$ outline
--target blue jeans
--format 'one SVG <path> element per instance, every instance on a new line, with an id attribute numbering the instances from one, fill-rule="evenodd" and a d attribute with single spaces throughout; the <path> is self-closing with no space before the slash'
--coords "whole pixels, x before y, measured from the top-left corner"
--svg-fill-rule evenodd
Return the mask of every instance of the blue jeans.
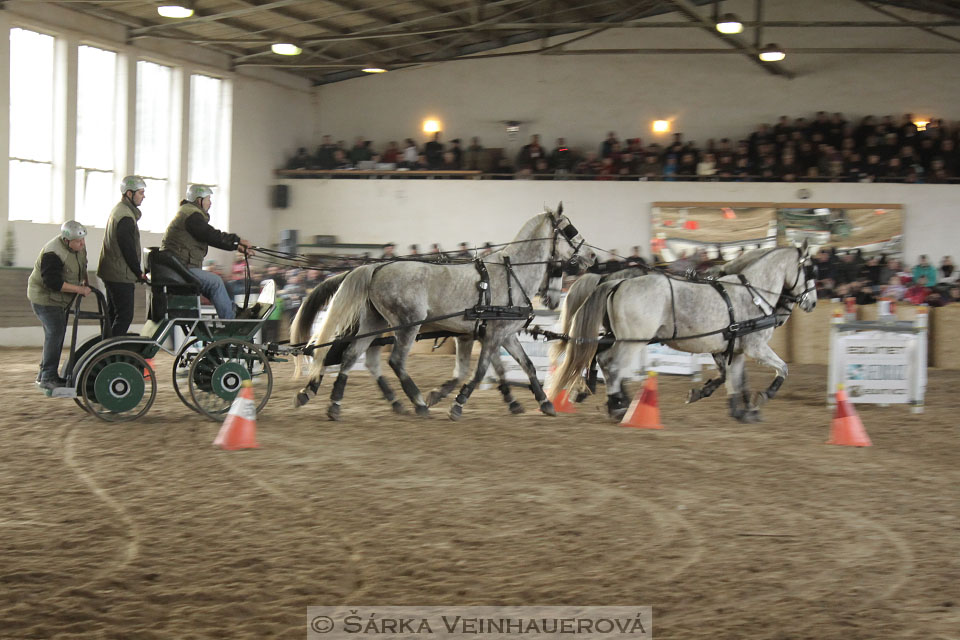
<path id="1" fill-rule="evenodd" d="M 31 303 L 35 314 L 41 322 L 44 330 L 44 343 L 40 371 L 40 381 L 50 380 L 58 376 L 58 367 L 64 342 L 67 325 L 67 309 L 57 306 L 38 305 Z"/>
<path id="2" fill-rule="evenodd" d="M 213 303 L 219 317 L 224 320 L 235 318 L 233 304 L 223 281 L 217 274 L 194 267 L 190 267 L 190 271 L 201 281 L 201 293 Z"/>

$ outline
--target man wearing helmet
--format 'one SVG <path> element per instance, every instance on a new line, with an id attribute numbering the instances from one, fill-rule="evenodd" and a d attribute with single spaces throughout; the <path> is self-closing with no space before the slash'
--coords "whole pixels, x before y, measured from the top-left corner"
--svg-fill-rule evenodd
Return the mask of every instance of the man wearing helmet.
<path id="1" fill-rule="evenodd" d="M 85 239 L 87 232 L 83 225 L 73 220 L 62 223 L 60 234 L 43 247 L 28 280 L 27 294 L 35 314 L 41 322 L 44 330 L 44 344 L 39 376 L 37 382 L 42 388 L 49 389 L 62 386 L 66 383 L 57 373 L 67 325 L 67 310 L 77 295 L 85 296 L 91 292 L 88 281 Z"/>
<path id="2" fill-rule="evenodd" d="M 112 335 L 118 336 L 126 333 L 133 319 L 135 287 L 136 282 L 145 282 L 141 264 L 141 249 L 138 222 L 142 215 L 139 207 L 145 196 L 145 182 L 140 176 L 130 175 L 122 180 L 120 188 L 122 199 L 113 209 L 107 221 L 97 272 L 105 287 L 108 306 L 107 311 Z"/>
<path id="3" fill-rule="evenodd" d="M 213 303 L 220 319 L 231 319 L 235 317 L 232 301 L 221 278 L 216 274 L 202 270 L 202 264 L 209 246 L 225 250 L 234 250 L 239 249 L 251 255 L 250 243 L 237 235 L 220 231 L 209 224 L 212 189 L 208 185 L 191 184 L 187 190 L 185 199 L 180 203 L 180 208 L 168 227 L 162 240 L 161 248 L 171 252 L 180 259 L 201 282 L 201 293 Z"/>

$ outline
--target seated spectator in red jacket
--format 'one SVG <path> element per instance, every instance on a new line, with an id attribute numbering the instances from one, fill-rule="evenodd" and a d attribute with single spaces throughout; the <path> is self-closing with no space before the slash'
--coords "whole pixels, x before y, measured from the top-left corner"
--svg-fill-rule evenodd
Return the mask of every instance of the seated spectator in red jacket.
<path id="1" fill-rule="evenodd" d="M 926 285 L 927 280 L 925 276 L 920 276 L 916 281 L 914 285 L 907 289 L 905 293 L 904 299 L 915 305 L 923 304 L 930 292 L 930 289 Z"/>

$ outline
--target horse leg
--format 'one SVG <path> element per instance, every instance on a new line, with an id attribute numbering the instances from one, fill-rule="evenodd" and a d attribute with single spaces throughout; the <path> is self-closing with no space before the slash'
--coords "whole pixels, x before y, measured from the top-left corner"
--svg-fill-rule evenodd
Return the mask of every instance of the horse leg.
<path id="1" fill-rule="evenodd" d="M 610 349 L 597 354 L 597 362 L 604 375 L 607 394 L 607 407 L 609 416 L 617 421 L 623 418 L 629 406 L 629 398 L 624 390 L 623 381 L 630 373 L 631 364 L 635 361 L 636 349 L 643 346 L 638 343 L 615 343 Z"/>
<path id="2" fill-rule="evenodd" d="M 323 379 L 324 371 L 326 367 L 335 365 L 341 362 L 342 355 L 346 347 L 343 346 L 343 342 L 337 342 L 326 353 L 322 362 L 318 362 L 314 357 L 311 376 L 306 386 L 301 389 L 295 398 L 294 407 L 298 408 L 308 403 L 310 399 L 316 395 Z"/>
<path id="3" fill-rule="evenodd" d="M 478 359 L 477 367 L 473 377 L 466 383 L 462 387 L 449 411 L 449 416 L 451 420 L 455 421 L 459 420 L 462 415 L 463 407 L 476 387 L 481 382 L 493 355 L 499 347 L 499 341 L 492 340 L 488 332 L 487 338 L 483 340 L 480 355 Z"/>
<path id="4" fill-rule="evenodd" d="M 788 366 L 773 350 L 766 342 L 745 344 L 745 354 L 753 358 L 761 364 L 768 366 L 776 370 L 776 376 L 766 390 L 757 392 L 754 398 L 755 405 L 758 408 L 774 397 L 785 380 L 788 372 Z"/>
<path id="5" fill-rule="evenodd" d="M 503 341 L 503 346 L 507 351 L 517 362 L 528 377 L 530 384 L 530 388 L 536 400 L 540 406 L 541 412 L 547 415 L 556 416 L 556 411 L 552 403 L 547 397 L 537 376 L 536 368 L 524 350 L 520 342 L 517 334 L 512 334 Z M 494 363 L 498 359 L 495 356 Z M 510 410 L 513 411 L 512 405 Z"/>
<path id="6" fill-rule="evenodd" d="M 395 332 L 395 344 L 389 360 L 389 365 L 400 381 L 402 388 L 415 406 L 416 414 L 424 417 L 429 415 L 429 409 L 419 389 L 407 373 L 405 367 L 406 358 L 418 332 L 419 325 L 400 329 Z"/>
<path id="7" fill-rule="evenodd" d="M 469 373 L 469 363 L 471 354 L 473 339 L 472 335 L 462 335 L 456 337 L 456 360 L 454 372 L 454 377 L 446 381 L 439 387 L 433 390 L 428 394 L 426 403 L 428 407 L 432 407 L 452 392 L 455 388 L 463 383 Z"/>
<path id="8" fill-rule="evenodd" d="M 524 408 L 513 396 L 510 382 L 506 378 L 506 372 L 502 359 L 497 352 L 491 359 L 491 365 L 494 370 L 499 381 L 498 388 L 504 400 L 512 414 L 516 415 L 524 413 Z"/>
<path id="9" fill-rule="evenodd" d="M 365 365 L 371 376 L 372 376 L 387 402 L 391 404 L 393 412 L 401 415 L 406 412 L 404 406 L 396 397 L 395 393 L 386 378 L 381 374 L 381 363 L 380 359 L 381 345 L 372 344 L 367 350 L 365 356 Z"/>
<path id="10" fill-rule="evenodd" d="M 596 390 L 598 378 L 598 371 L 597 356 L 595 355 L 591 362 L 591 364 L 586 377 L 586 383 L 588 391 L 582 391 L 578 393 L 575 399 L 575 402 L 579 403 L 584 401 L 588 396 L 596 393 Z"/>
<path id="11" fill-rule="evenodd" d="M 719 373 L 718 377 L 708 380 L 702 387 L 691 389 L 686 402 L 691 403 L 703 398 L 709 397 L 718 388 L 726 382 L 726 363 L 723 354 L 715 354 L 713 357 Z"/>
<path id="12" fill-rule="evenodd" d="M 344 395 L 350 369 L 358 360 L 360 354 L 367 350 L 374 338 L 370 337 L 351 342 L 344 351 L 340 365 L 340 370 L 332 388 L 327 416 L 332 421 L 339 420 L 341 412 L 341 402 Z M 366 327 L 362 325 L 360 333 L 366 333 Z"/>
<path id="13" fill-rule="evenodd" d="M 746 378 L 744 369 L 745 361 L 745 356 L 741 353 L 735 355 L 727 367 L 727 373 L 726 386 L 731 417 L 741 422 L 751 422 L 755 421 L 749 414 L 749 404 L 746 400 L 743 392 L 746 387 Z"/>

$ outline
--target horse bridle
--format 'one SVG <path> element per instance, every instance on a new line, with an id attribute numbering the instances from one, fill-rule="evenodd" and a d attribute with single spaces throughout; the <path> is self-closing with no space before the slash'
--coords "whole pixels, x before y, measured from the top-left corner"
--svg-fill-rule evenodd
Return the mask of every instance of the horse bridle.
<path id="1" fill-rule="evenodd" d="M 576 275 L 580 272 L 579 253 L 585 239 L 581 238 L 579 243 L 575 244 L 574 240 L 580 233 L 569 220 L 562 217 L 555 216 L 552 212 L 547 212 L 553 228 L 551 254 L 548 260 L 547 280 L 560 277 L 564 275 Z M 558 255 L 558 240 L 561 236 L 573 250 L 572 255 L 566 260 L 561 260 Z"/>
<path id="2" fill-rule="evenodd" d="M 798 253 L 797 272 L 794 282 L 787 292 L 781 292 L 777 306 L 786 308 L 786 304 L 803 304 L 806 300 L 811 291 L 816 292 L 817 267 L 810 256 L 804 253 L 801 248 L 795 247 Z M 805 289 L 798 294 L 792 293 L 799 283 L 801 272 L 805 280 Z"/>

